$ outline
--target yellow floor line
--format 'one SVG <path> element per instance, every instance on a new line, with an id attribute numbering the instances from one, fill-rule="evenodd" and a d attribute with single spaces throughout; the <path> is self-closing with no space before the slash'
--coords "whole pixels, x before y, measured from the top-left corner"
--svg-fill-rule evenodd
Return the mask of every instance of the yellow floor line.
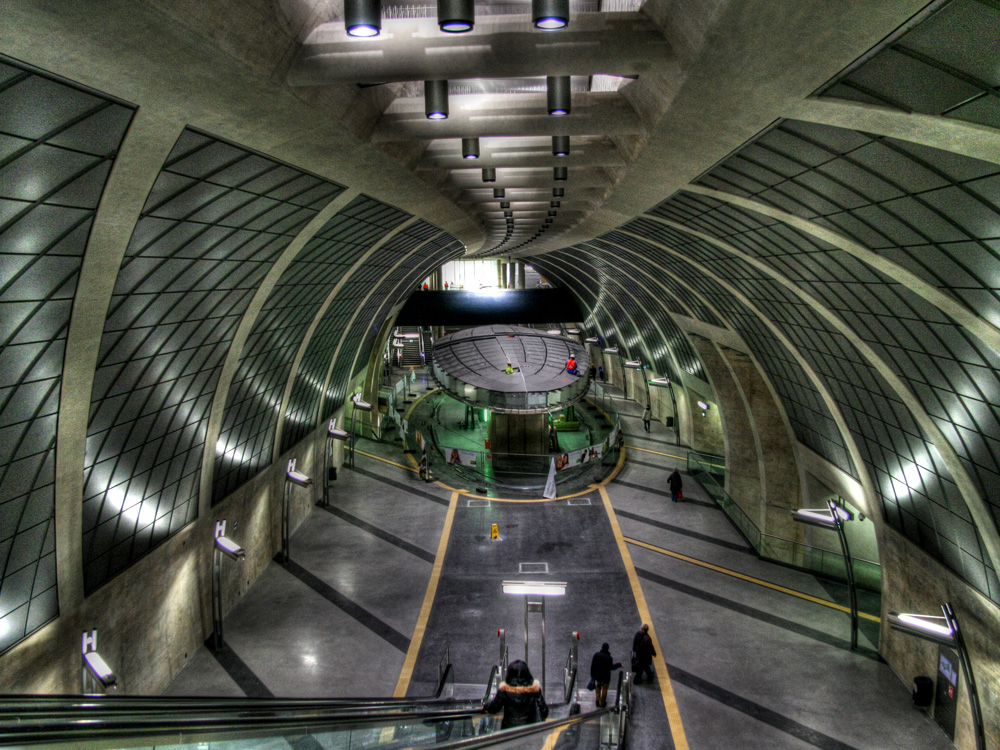
<path id="1" fill-rule="evenodd" d="M 599 491 L 619 549 L 642 621 L 650 625 L 650 632 L 656 652 L 654 662 L 662 698 L 668 719 L 675 750 L 690 750 L 686 736 L 661 645 L 658 641 L 650 612 L 648 607 L 632 560 L 605 487 L 601 486 Z"/>
<path id="2" fill-rule="evenodd" d="M 653 454 L 663 456 L 674 458 L 682 461 L 686 461 L 688 459 L 686 457 L 678 456 L 676 455 L 648 449 L 641 448 L 633 445 L 626 446 L 630 449 Z"/>
<path id="3" fill-rule="evenodd" d="M 448 542 L 458 502 L 459 494 L 454 491 L 451 496 L 435 559 L 423 602 L 414 630 L 393 697 L 405 697 L 407 692 L 417 658 L 427 626 L 440 578 Z"/>
<path id="4" fill-rule="evenodd" d="M 560 736 L 567 727 L 563 726 L 556 729 L 549 734 L 541 750 L 554 750 Z"/>
<path id="5" fill-rule="evenodd" d="M 692 564 L 770 589 L 843 612 L 850 614 L 849 608 L 830 601 L 788 588 L 726 568 L 719 566 L 644 542 L 626 537 L 625 542 Z M 881 622 L 880 617 L 863 612 L 859 612 L 859 617 L 875 622 Z"/>
<path id="6" fill-rule="evenodd" d="M 403 469 L 412 472 L 416 472 L 417 468 L 413 467 L 409 467 L 377 455 L 363 451 L 357 450 L 358 455 L 362 455 Z"/>

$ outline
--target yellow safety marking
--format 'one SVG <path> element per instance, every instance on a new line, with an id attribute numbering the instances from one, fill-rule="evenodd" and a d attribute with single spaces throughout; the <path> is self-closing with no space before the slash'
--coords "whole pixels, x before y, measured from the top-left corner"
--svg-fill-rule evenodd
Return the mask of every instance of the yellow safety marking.
<path id="1" fill-rule="evenodd" d="M 628 448 L 643 452 L 650 453 L 657 455 L 669 457 L 677 459 L 682 461 L 686 461 L 688 459 L 686 457 L 678 456 L 673 454 L 665 453 L 653 450 L 641 448 L 633 445 L 627 445 Z"/>
<path id="2" fill-rule="evenodd" d="M 407 692 L 421 644 L 424 636 L 439 582 L 449 538 L 458 502 L 459 493 L 453 492 L 449 500 L 449 504 L 434 563 L 421 608 L 393 696 L 400 698 L 405 697 Z"/>
<path id="3" fill-rule="evenodd" d="M 417 472 L 416 468 L 409 467 L 377 455 L 359 450 L 358 449 L 357 454 L 365 456 L 412 472 Z"/>
<path id="4" fill-rule="evenodd" d="M 554 750 L 560 736 L 567 727 L 565 726 L 561 726 L 552 731 L 548 736 L 541 750 Z"/>
<path id="5" fill-rule="evenodd" d="M 683 561 L 751 583 L 846 613 L 850 614 L 850 609 L 837 603 L 788 588 L 729 569 L 631 538 L 625 538 L 625 542 Z M 859 611 L 859 617 L 875 622 L 881 622 L 880 617 Z"/>
<path id="6" fill-rule="evenodd" d="M 670 726 L 674 746 L 676 750 L 689 750 L 689 747 L 667 667 L 663 655 L 662 648 L 652 627 L 652 618 L 648 607 L 632 560 L 605 487 L 601 486 L 599 490 L 632 590 L 642 622 L 651 624 L 651 635 L 656 653 L 654 661 L 662 698 Z"/>

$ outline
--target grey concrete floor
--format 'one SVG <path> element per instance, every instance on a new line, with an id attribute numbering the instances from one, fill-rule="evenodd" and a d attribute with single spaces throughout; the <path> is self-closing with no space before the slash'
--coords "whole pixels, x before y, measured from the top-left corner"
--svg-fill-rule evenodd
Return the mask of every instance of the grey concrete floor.
<path id="1" fill-rule="evenodd" d="M 548 574 L 530 576 L 568 582 L 567 595 L 546 604 L 546 698 L 554 705 L 562 700 L 562 674 L 574 631 L 580 631 L 579 654 L 584 673 L 602 641 L 609 641 L 614 658 L 627 663 L 632 637 L 642 618 L 627 575 L 634 568 L 669 675 L 688 746 L 693 749 L 738 748 L 860 750 L 911 748 L 942 750 L 953 746 L 932 720 L 911 705 L 908 689 L 877 656 L 877 626 L 862 628 L 860 653 L 849 650 L 849 618 L 843 613 L 651 550 L 640 542 L 828 600 L 840 600 L 839 587 L 802 572 L 758 560 L 724 516 L 690 477 L 685 476 L 685 501 L 674 505 L 665 492 L 666 476 L 686 455 L 661 423 L 644 434 L 638 404 L 618 402 L 629 447 L 624 470 L 605 487 L 630 558 L 623 560 L 599 490 L 547 503 L 505 503 L 493 498 L 488 505 L 459 495 L 433 605 L 407 690 L 412 696 L 429 692 L 446 645 L 450 650 L 460 691 L 470 696 L 482 690 L 498 651 L 497 628 L 505 629 L 512 659 L 524 657 L 524 599 L 501 594 L 501 580 L 522 577 L 520 563 L 547 563 Z M 227 650 L 217 655 L 202 647 L 164 693 L 176 695 L 387 696 L 395 691 L 430 579 L 452 492 L 388 461 L 409 465 L 398 445 L 360 441 L 356 469 L 340 471 L 329 510 L 317 507 L 292 536 L 290 566 L 274 563 L 226 616 Z M 635 687 L 632 748 L 675 748 L 659 684 L 643 684 Z M 537 677 L 541 677 L 540 616 L 532 613 L 528 661 Z M 492 522 L 499 525 L 501 542 L 482 538 Z M 581 689 L 584 711 L 593 707 L 593 694 Z"/>

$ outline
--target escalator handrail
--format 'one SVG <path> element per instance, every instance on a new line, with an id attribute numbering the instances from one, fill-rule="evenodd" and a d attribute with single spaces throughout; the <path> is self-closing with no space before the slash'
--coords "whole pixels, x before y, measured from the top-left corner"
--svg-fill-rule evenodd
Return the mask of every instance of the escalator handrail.
<path id="1" fill-rule="evenodd" d="M 0 726 L 9 715 L 22 716 L 36 714 L 47 714 L 55 717 L 61 714 L 71 715 L 81 712 L 94 713 L 135 712 L 140 710 L 181 712 L 195 709 L 198 713 L 233 711 L 237 706 L 242 710 L 294 711 L 315 709 L 324 706 L 341 709 L 363 705 L 370 708 L 394 708 L 415 704 L 423 705 L 471 703 L 476 701 L 455 701 L 440 698 L 453 672 L 453 667 L 449 662 L 443 670 L 434 694 L 414 697 L 345 697 L 285 698 L 268 697 L 252 698 L 229 697 L 92 695 L 0 695 Z"/>
<path id="2" fill-rule="evenodd" d="M 151 718 L 146 716 L 102 718 L 76 718 L 61 722 L 38 725 L 30 722 L 21 724 L 11 723 L 0 727 L 0 746 L 68 742 L 78 743 L 87 741 L 183 734 L 186 738 L 197 733 L 219 733 L 246 732 L 253 729 L 275 732 L 290 730 L 300 731 L 309 728 L 314 732 L 321 731 L 318 725 L 324 725 L 331 730 L 414 721 L 437 721 L 470 719 L 483 713 L 481 707 L 474 710 L 442 711 L 422 713 L 401 712 L 377 714 L 360 714 L 356 712 L 339 715 L 319 711 L 311 715 L 300 715 L 292 717 L 258 716 L 229 717 L 214 714 L 200 718 L 175 714 Z"/>

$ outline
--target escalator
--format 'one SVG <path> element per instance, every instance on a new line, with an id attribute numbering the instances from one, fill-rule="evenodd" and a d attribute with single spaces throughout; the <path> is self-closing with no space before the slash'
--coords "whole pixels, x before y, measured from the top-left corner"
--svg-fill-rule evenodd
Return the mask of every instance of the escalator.
<path id="1" fill-rule="evenodd" d="M 420 698 L 267 699 L 168 698 L 132 696 L 8 696 L 0 698 L 0 747 L 82 749 L 169 748 L 173 750 L 332 750 L 336 748 L 394 750 L 413 747 L 442 748 L 507 747 L 540 748 L 549 738 L 561 748 L 595 750 L 620 748 L 628 712 L 628 681 L 620 682 L 615 706 L 580 715 L 570 709 L 568 717 L 514 729 L 500 730 L 500 718 L 483 713 L 482 704 L 495 693 L 500 668 L 494 666 L 482 698 L 455 700 L 449 697 L 452 670 L 450 663 L 442 670 L 436 694 Z"/>

